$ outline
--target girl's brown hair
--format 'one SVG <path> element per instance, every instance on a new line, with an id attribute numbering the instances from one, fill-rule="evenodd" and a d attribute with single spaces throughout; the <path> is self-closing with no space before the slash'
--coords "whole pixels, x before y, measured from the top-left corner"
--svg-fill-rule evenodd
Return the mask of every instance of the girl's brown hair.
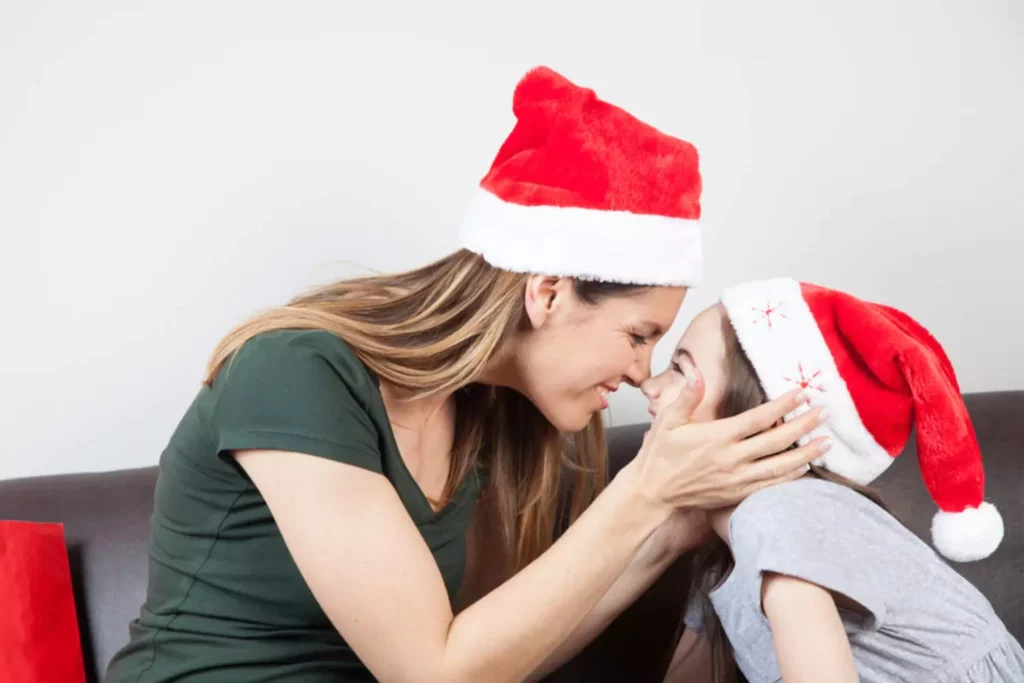
<path id="1" fill-rule="evenodd" d="M 712 680 L 716 683 L 734 683 L 739 680 L 733 652 L 720 621 L 715 613 L 709 598 L 710 593 L 732 569 L 733 559 L 728 547 L 722 539 L 715 539 L 693 552 L 691 558 L 691 584 L 687 601 L 697 605 L 706 635 L 710 642 L 712 662 Z M 722 418 L 735 416 L 766 402 L 767 398 L 751 362 L 739 344 L 735 331 L 728 319 L 723 316 L 722 329 L 726 349 L 725 376 L 728 388 L 715 417 Z M 812 465 L 808 475 L 848 487 L 863 495 L 882 508 L 887 509 L 880 496 L 874 491 L 829 471 Z"/>
<path id="2" fill-rule="evenodd" d="M 248 341 L 260 333 L 285 329 L 324 330 L 339 336 L 371 371 L 409 400 L 454 392 L 456 413 L 455 436 L 450 467 L 441 503 L 449 499 L 466 477 L 479 466 L 487 471 L 484 495 L 496 513 L 506 544 L 520 569 L 551 545 L 558 513 L 558 483 L 563 464 L 574 470 L 576 479 L 569 517 L 576 518 L 605 485 L 604 433 L 600 415 L 595 415 L 586 429 L 574 436 L 575 446 L 567 456 L 562 436 L 529 400 L 513 390 L 474 383 L 490 359 L 524 324 L 524 292 L 528 275 L 495 269 L 474 252 L 460 250 L 431 264 L 407 272 L 350 279 L 313 290 L 280 307 L 262 313 L 231 331 L 217 346 L 207 368 L 206 382 L 210 384 L 226 361 Z M 646 288 L 640 286 L 577 280 L 574 291 L 583 303 L 594 306 L 607 297 L 634 294 Z"/>

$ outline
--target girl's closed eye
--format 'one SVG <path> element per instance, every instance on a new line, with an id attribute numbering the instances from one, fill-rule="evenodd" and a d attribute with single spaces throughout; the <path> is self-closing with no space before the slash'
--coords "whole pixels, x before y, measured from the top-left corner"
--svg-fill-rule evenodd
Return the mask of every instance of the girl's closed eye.
<path id="1" fill-rule="evenodd" d="M 689 378 L 696 375 L 695 369 L 696 365 L 688 351 L 684 350 L 680 350 L 671 361 L 671 370 L 687 378 Z"/>

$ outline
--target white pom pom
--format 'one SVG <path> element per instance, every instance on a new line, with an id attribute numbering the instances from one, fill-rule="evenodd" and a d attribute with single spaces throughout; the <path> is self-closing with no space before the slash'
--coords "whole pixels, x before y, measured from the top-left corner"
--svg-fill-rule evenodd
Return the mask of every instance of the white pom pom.
<path id="1" fill-rule="evenodd" d="M 932 522 L 932 537 L 934 545 L 943 556 L 958 562 L 970 562 L 988 557 L 999 546 L 1004 534 L 1004 525 L 1000 514 L 993 504 L 984 502 L 977 508 L 968 508 L 958 513 L 938 512 Z"/>

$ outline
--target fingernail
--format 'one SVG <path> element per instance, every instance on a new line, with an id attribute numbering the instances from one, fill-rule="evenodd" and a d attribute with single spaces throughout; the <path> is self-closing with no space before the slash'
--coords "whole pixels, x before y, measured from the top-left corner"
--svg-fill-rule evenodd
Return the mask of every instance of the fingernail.
<path id="1" fill-rule="evenodd" d="M 829 419 L 830 415 L 830 410 L 827 408 L 822 408 L 818 415 L 818 419 L 819 423 L 825 423 Z"/>
<path id="2" fill-rule="evenodd" d="M 810 472 L 811 468 L 810 464 L 806 464 L 799 470 L 804 474 Z"/>
<path id="3" fill-rule="evenodd" d="M 810 404 L 810 393 L 805 391 L 800 393 L 797 397 L 797 404 Z"/>
<path id="4" fill-rule="evenodd" d="M 825 438 L 821 443 L 820 448 L 821 452 L 826 452 L 830 450 L 833 444 L 832 438 Z"/>
<path id="5" fill-rule="evenodd" d="M 690 389 L 696 389 L 698 385 L 698 379 L 695 373 L 691 370 L 687 368 L 686 373 L 687 382 Z"/>

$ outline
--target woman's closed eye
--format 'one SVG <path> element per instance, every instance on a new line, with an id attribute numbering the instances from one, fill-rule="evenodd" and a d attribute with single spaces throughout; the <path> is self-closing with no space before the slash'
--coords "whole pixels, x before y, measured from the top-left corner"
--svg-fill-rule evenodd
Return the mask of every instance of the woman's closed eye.
<path id="1" fill-rule="evenodd" d="M 633 347 L 637 347 L 645 345 L 649 343 L 649 338 L 645 335 L 642 334 L 637 331 L 632 330 L 628 332 L 630 338 L 630 342 Z"/>

